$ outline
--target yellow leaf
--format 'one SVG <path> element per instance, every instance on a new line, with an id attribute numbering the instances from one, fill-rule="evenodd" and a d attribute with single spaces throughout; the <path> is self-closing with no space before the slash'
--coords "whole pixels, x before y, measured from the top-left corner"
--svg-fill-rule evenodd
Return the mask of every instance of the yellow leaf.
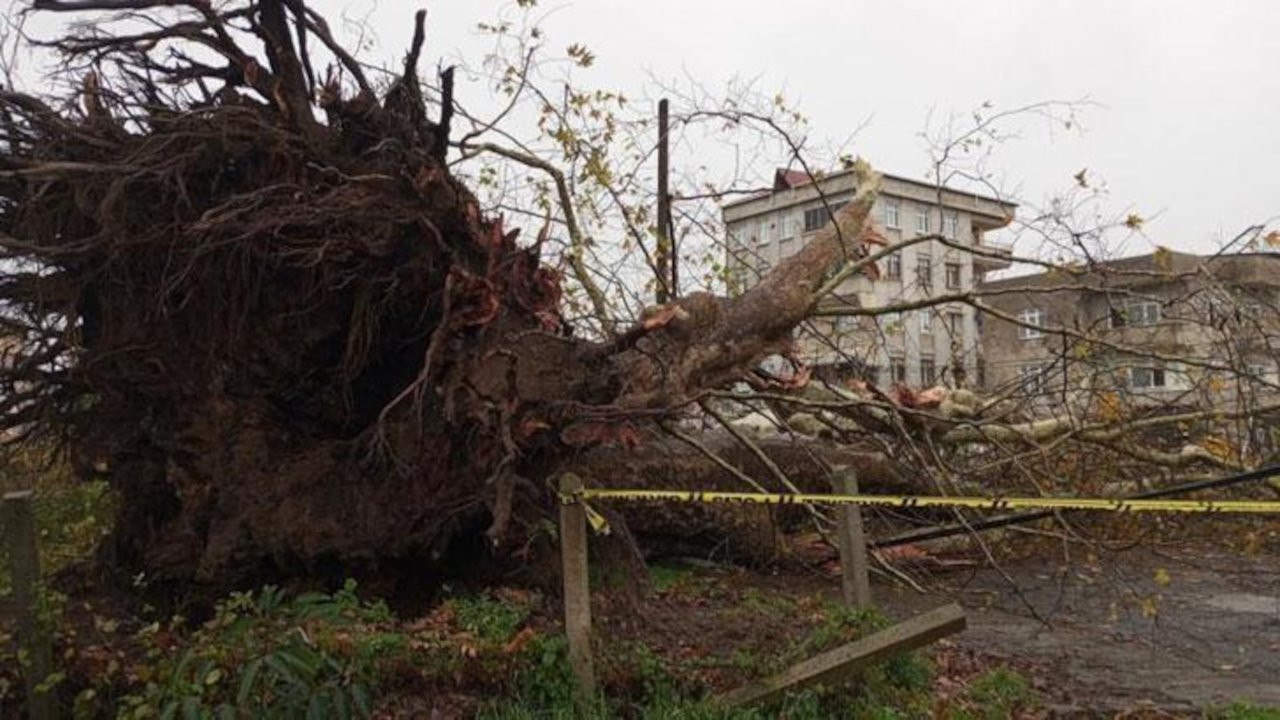
<path id="1" fill-rule="evenodd" d="M 1171 581 L 1170 573 L 1164 568 L 1157 568 L 1154 572 L 1153 578 L 1155 583 L 1161 587 L 1165 587 L 1169 585 Z"/>
<path id="2" fill-rule="evenodd" d="M 1141 611 L 1144 617 L 1155 617 L 1158 613 L 1157 602 L 1156 597 L 1149 596 L 1142 598 L 1140 603 Z"/>
<path id="3" fill-rule="evenodd" d="M 1113 392 L 1101 392 L 1098 398 L 1098 414 L 1100 419 L 1104 422 L 1115 422 L 1121 419 L 1123 414 L 1117 394 Z"/>
<path id="4" fill-rule="evenodd" d="M 1158 246 L 1153 254 L 1153 261 L 1156 267 L 1161 270 L 1167 272 L 1172 270 L 1172 252 L 1167 248 L 1162 246 Z M 1138 228 L 1142 224 L 1139 219 Z"/>
<path id="5" fill-rule="evenodd" d="M 1141 216 L 1135 213 L 1131 213 L 1125 218 L 1124 225 L 1130 229 L 1136 231 L 1141 229 L 1145 221 Z"/>
<path id="6" fill-rule="evenodd" d="M 1272 230 L 1264 236 L 1263 241 L 1266 245 L 1273 248 L 1280 247 L 1280 231 Z"/>
<path id="7" fill-rule="evenodd" d="M 1211 455 L 1220 460 L 1230 460 L 1234 454 L 1232 445 L 1229 441 L 1220 437 L 1215 437 L 1211 436 L 1204 439 L 1201 444 Z"/>

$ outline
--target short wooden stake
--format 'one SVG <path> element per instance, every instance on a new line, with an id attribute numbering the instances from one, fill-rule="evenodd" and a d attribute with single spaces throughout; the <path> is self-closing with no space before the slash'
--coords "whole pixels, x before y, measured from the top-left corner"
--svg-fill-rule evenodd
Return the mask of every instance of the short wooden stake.
<path id="1" fill-rule="evenodd" d="M 869 559 L 860 506 L 853 504 L 839 505 L 839 549 L 842 575 L 841 580 L 843 601 L 849 606 L 856 609 L 869 609 L 873 606 L 869 578 Z M 858 486 L 856 474 L 852 469 L 840 467 L 832 474 L 836 492 L 847 495 L 858 495 Z"/>
<path id="2" fill-rule="evenodd" d="M 580 711 L 591 703 L 595 696 L 596 686 L 590 642 L 591 616 L 588 562 L 588 542 L 585 510 L 579 502 L 560 505 L 560 539 L 562 560 L 564 619 L 569 648 L 569 660 L 578 685 Z M 583 489 L 582 479 L 570 472 L 561 478 L 559 489 L 562 494 L 571 495 Z"/>
<path id="3" fill-rule="evenodd" d="M 966 615 L 960 606 L 951 603 L 858 640 L 803 661 L 777 674 L 729 692 L 714 699 L 714 703 L 723 707 L 739 707 L 757 705 L 777 700 L 788 692 L 815 685 L 834 687 L 847 682 L 863 671 L 900 653 L 923 646 L 947 635 L 961 631 L 966 627 Z"/>
<path id="4" fill-rule="evenodd" d="M 10 558 L 11 574 L 20 646 L 25 650 L 28 662 L 22 669 L 25 682 L 29 717 L 33 720 L 51 720 L 57 716 L 57 699 L 53 689 L 40 689 L 53 672 L 52 648 L 50 639 L 40 621 L 37 609 L 39 597 L 39 562 L 37 552 L 32 491 L 8 492 L 3 498 L 3 521 Z"/>

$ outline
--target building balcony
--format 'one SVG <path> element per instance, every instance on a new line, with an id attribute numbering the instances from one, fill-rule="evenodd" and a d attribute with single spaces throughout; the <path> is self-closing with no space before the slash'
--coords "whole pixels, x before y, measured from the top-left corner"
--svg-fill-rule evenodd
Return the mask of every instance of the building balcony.
<path id="1" fill-rule="evenodd" d="M 1012 265 L 1012 244 L 993 240 L 981 237 L 975 244 L 975 252 L 973 256 L 974 268 L 976 272 L 986 272 L 1006 269 Z"/>

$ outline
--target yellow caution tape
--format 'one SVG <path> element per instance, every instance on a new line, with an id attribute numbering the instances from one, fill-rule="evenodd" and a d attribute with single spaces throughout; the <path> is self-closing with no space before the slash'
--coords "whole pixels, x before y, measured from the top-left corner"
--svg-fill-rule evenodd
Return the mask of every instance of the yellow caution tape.
<path id="1" fill-rule="evenodd" d="M 1027 509 L 1087 510 L 1115 512 L 1238 513 L 1267 514 L 1280 514 L 1280 501 L 1184 500 L 1020 497 L 956 497 L 932 496 L 788 494 L 711 491 L 593 489 L 587 489 L 568 495 L 561 495 L 561 503 L 570 504 L 587 500 L 599 500 L 786 505 L 800 504 L 877 506 L 904 508 L 954 507 L 997 510 Z"/>
<path id="2" fill-rule="evenodd" d="M 606 519 L 600 513 L 584 502 L 581 507 L 584 509 L 586 517 L 595 533 L 599 535 L 610 535 L 611 529 Z"/>

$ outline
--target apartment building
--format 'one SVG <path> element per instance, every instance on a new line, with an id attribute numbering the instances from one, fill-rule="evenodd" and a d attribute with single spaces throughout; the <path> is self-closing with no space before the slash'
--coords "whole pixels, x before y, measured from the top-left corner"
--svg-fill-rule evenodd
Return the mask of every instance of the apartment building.
<path id="1" fill-rule="evenodd" d="M 1152 254 L 1097 263 L 1087 269 L 1046 272 L 983 282 L 978 285 L 982 303 L 991 310 L 981 320 L 982 357 L 985 363 L 985 388 L 992 392 L 1010 392 L 1052 398 L 1054 402 L 1090 397 L 1100 390 L 1117 391 L 1127 399 L 1173 405 L 1200 406 L 1215 403 L 1233 404 L 1272 391 L 1277 380 L 1277 353 L 1280 349 L 1280 255 L 1251 253 L 1204 256 L 1162 250 Z"/>
<path id="2" fill-rule="evenodd" d="M 990 242 L 984 235 L 1011 222 L 1017 205 L 989 197 L 945 188 L 893 175 L 885 175 L 872 217 L 891 246 L 907 239 L 937 234 L 961 246 L 977 248 L 981 255 L 930 240 L 902 249 L 879 263 L 879 280 L 859 275 L 846 280 L 824 304 L 825 308 L 855 307 L 876 308 L 971 290 L 989 271 L 1008 267 L 1009 248 Z M 812 318 L 800 332 L 797 343 L 801 359 L 830 378 L 863 377 L 884 386 L 900 381 L 913 386 L 974 384 L 979 344 L 977 319 L 973 307 L 956 303 L 919 310 L 868 317 Z M 852 171 L 829 174 L 815 182 L 805 173 L 778 169 L 771 191 L 724 205 L 722 211 L 727 233 L 728 270 L 740 290 L 751 286 L 782 259 L 798 251 L 856 191 Z"/>

